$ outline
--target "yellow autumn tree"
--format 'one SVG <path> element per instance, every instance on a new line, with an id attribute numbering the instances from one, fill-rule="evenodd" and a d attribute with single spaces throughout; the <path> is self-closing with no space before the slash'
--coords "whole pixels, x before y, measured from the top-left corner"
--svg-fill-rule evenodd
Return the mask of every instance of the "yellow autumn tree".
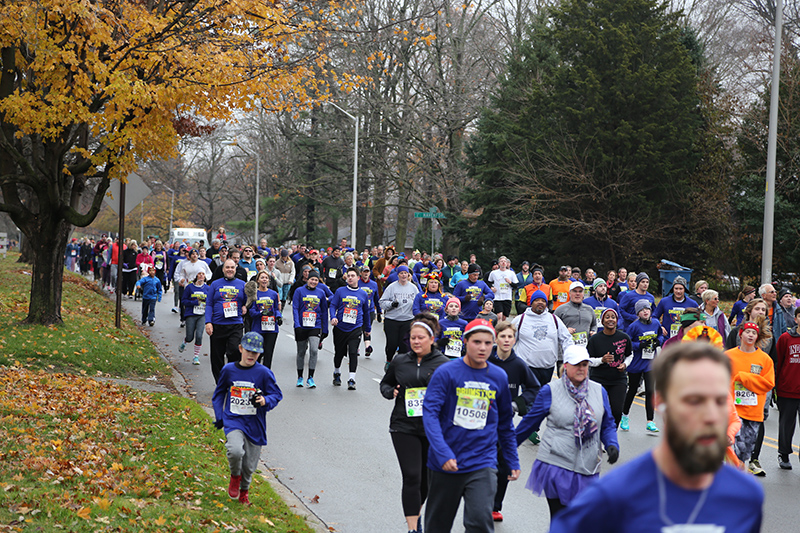
<path id="1" fill-rule="evenodd" d="M 327 92 L 325 85 L 313 75 L 324 68 L 327 28 L 343 6 L 335 2 L 240 0 L 3 0 L 0 12 L 0 164 L 0 211 L 6 211 L 32 244 L 33 272 L 28 323 L 61 323 L 63 258 L 68 235 L 74 226 L 87 226 L 95 219 L 111 179 L 124 179 L 140 161 L 173 156 L 180 134 L 260 106 L 278 111 L 301 106 Z"/>

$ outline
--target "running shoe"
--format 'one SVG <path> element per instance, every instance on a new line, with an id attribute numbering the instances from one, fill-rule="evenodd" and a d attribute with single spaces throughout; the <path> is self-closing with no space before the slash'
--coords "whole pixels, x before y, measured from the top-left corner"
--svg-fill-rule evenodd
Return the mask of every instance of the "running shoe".
<path id="1" fill-rule="evenodd" d="M 249 491 L 247 490 L 241 490 L 238 499 L 239 503 L 243 504 L 250 507 L 251 503 L 248 496 Z"/>
<path id="2" fill-rule="evenodd" d="M 540 443 L 540 439 L 538 435 L 538 432 L 533 432 L 528 438 L 528 439 L 532 444 L 537 445 Z"/>
<path id="3" fill-rule="evenodd" d="M 196 357 L 193 357 L 192 364 L 195 365 L 200 365 L 200 361 L 198 356 L 194 356 Z"/>
<path id="4" fill-rule="evenodd" d="M 787 470 L 792 470 L 792 466 L 788 457 L 783 456 L 779 455 L 778 458 L 779 467 L 782 469 Z"/>
<path id="5" fill-rule="evenodd" d="M 179 352 L 183 353 L 186 347 L 186 346 L 185 342 L 182 342 L 179 346 Z"/>
<path id="6" fill-rule="evenodd" d="M 333 376 L 333 385 L 336 386 L 341 386 L 341 375 L 338 373 L 334 373 Z"/>
<path id="7" fill-rule="evenodd" d="M 240 495 L 240 491 L 241 475 L 235 476 L 231 475 L 228 490 L 228 494 L 231 499 L 237 499 Z"/>
<path id="8" fill-rule="evenodd" d="M 622 417 L 620 425 L 620 430 L 623 431 L 629 431 L 629 416 L 627 415 L 622 415 Z"/>
<path id="9" fill-rule="evenodd" d="M 503 516 L 501 512 L 499 511 L 493 511 L 492 513 L 492 517 L 493 521 L 498 522 L 502 522 L 503 520 Z"/>
<path id="10" fill-rule="evenodd" d="M 316 388 L 316 385 L 314 379 L 311 377 L 309 377 L 306 382 L 306 386 L 309 388 Z"/>
<path id="11" fill-rule="evenodd" d="M 354 379 L 349 379 L 347 383 L 348 385 L 348 390 L 356 390 L 356 383 Z"/>
<path id="12" fill-rule="evenodd" d="M 373 351 L 373 347 L 371 346 L 369 346 L 365 348 L 365 357 L 370 357 Z"/>
<path id="13" fill-rule="evenodd" d="M 173 307 L 171 310 L 172 313 L 179 313 L 179 309 L 177 307 Z"/>
<path id="14" fill-rule="evenodd" d="M 184 328 L 185 326 L 185 321 L 181 321 L 180 324 L 180 328 Z"/>
<path id="15" fill-rule="evenodd" d="M 646 431 L 652 433 L 657 433 L 660 431 L 659 430 L 653 421 L 649 421 L 646 426 Z"/>
<path id="16" fill-rule="evenodd" d="M 760 477 L 765 477 L 766 473 L 760 465 L 759 460 L 751 460 L 749 464 L 749 472 L 754 475 Z"/>
<path id="17" fill-rule="evenodd" d="M 300 376 L 297 380 L 296 387 L 301 388 L 299 387 L 303 387 L 303 378 L 301 377 Z"/>
<path id="18" fill-rule="evenodd" d="M 155 322 L 154 321 L 150 321 L 149 324 L 152 328 L 153 327 Z"/>

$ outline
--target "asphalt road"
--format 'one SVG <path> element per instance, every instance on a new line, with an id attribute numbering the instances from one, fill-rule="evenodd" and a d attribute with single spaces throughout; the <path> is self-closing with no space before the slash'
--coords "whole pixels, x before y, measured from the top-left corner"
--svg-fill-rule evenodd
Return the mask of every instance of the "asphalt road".
<path id="1" fill-rule="evenodd" d="M 369 358 L 360 356 L 356 392 L 332 385 L 332 338 L 326 339 L 317 364 L 316 389 L 296 388 L 295 347 L 289 309 L 276 346 L 272 368 L 285 398 L 267 417 L 268 444 L 261 457 L 282 483 L 298 496 L 331 530 L 349 533 L 406 532 L 400 499 L 401 475 L 387 430 L 392 403 L 379 394 L 379 382 L 383 374 L 383 355 L 384 337 L 381 323 L 373 329 L 374 354 Z M 767 434 L 760 460 L 768 476 L 759 479 L 766 492 L 763 532 L 799 530 L 796 495 L 800 493 L 800 466 L 794 453 L 794 471 L 780 470 L 777 464 L 777 410 L 773 409 L 767 423 Z M 200 366 L 191 365 L 191 346 L 182 354 L 177 351 L 183 335 L 177 315 L 170 312 L 173 296 L 170 291 L 157 306 L 155 327 L 149 328 L 153 342 L 157 343 L 186 381 L 200 403 L 210 406 L 215 383 L 210 369 L 208 339 L 205 335 Z M 503 508 L 504 521 L 495 525 L 498 532 L 546 532 L 550 524 L 546 501 L 523 488 L 538 448 L 527 441 L 519 449 L 522 472 L 521 479 L 510 484 Z M 601 474 L 647 451 L 657 443 L 659 437 L 645 433 L 644 401 L 638 397 L 631 414 L 631 431 L 620 434 L 621 458 L 617 465 L 603 464 Z M 141 302 L 123 300 L 125 310 L 138 320 L 141 315 Z M 464 531 L 459 513 L 453 531 Z M 621 504 L 636 494 L 620 495 Z M 346 380 L 346 360 L 342 369 Z"/>

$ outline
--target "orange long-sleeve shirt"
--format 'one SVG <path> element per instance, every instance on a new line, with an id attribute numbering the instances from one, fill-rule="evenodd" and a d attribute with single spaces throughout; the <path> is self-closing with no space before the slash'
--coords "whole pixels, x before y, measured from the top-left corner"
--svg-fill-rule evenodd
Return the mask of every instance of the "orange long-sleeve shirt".
<path id="1" fill-rule="evenodd" d="M 774 365 L 770 357 L 760 349 L 747 353 L 736 347 L 725 352 L 731 360 L 732 366 L 732 392 L 739 416 L 746 420 L 762 422 L 766 393 L 774 387 L 775 383 Z"/>

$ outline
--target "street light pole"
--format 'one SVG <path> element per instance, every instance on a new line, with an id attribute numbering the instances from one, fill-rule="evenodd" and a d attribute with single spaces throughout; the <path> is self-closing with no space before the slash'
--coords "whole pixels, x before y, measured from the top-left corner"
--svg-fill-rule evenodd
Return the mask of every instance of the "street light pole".
<path id="1" fill-rule="evenodd" d="M 330 102 L 333 106 L 354 121 L 355 125 L 354 156 L 353 181 L 352 211 L 351 220 L 351 245 L 356 248 L 356 232 L 357 210 L 357 196 L 358 174 L 358 156 L 359 134 L 359 123 L 358 118 L 349 113 L 333 102 Z M 334 237 L 338 240 L 338 235 Z"/>
<path id="2" fill-rule="evenodd" d="M 774 219 L 776 159 L 780 75 L 780 63 L 782 30 L 783 0 L 777 0 L 775 18 L 775 34 L 769 120 L 768 141 L 767 178 L 765 196 L 761 276 L 762 284 L 771 283 L 772 278 Z"/>

